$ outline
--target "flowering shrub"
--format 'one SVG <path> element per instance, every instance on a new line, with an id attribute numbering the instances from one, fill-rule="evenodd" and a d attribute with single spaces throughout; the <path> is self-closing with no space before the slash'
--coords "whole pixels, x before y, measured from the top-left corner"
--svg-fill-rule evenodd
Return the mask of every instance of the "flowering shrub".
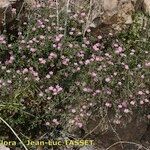
<path id="1" fill-rule="evenodd" d="M 115 124 L 121 124 L 124 117 L 129 117 L 138 112 L 143 117 L 149 117 L 148 113 L 149 101 L 149 69 L 150 65 L 149 58 L 149 43 L 142 43 L 138 41 L 140 37 L 134 34 L 134 42 L 131 38 L 127 40 L 128 33 L 122 34 L 117 39 L 110 35 L 107 39 L 101 35 L 95 36 L 91 33 L 92 29 L 88 28 L 84 37 L 83 34 L 83 27 L 86 20 L 86 16 L 84 12 L 78 13 L 68 12 L 67 16 L 64 11 L 58 15 L 53 7 L 56 3 L 49 5 L 42 4 L 37 4 L 29 16 L 29 21 L 26 29 L 22 28 L 18 28 L 18 40 L 12 43 L 8 43 L 6 34 L 0 35 L 0 103 L 0 115 L 5 118 L 10 125 L 28 137 L 36 138 L 45 133 L 48 133 L 47 136 L 53 138 L 61 137 L 64 131 L 67 136 L 67 132 L 71 132 L 73 128 L 84 128 L 86 125 L 86 120 L 92 116 L 94 112 L 103 117 L 111 111 L 111 121 Z M 131 37 L 133 32 L 129 32 Z M 140 31 L 136 32 L 140 35 Z"/>

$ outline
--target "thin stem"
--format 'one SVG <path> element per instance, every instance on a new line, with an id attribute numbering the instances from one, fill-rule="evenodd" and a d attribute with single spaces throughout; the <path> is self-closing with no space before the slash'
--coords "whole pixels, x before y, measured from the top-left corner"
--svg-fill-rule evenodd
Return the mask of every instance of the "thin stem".
<path id="1" fill-rule="evenodd" d="M 67 26 L 68 18 L 68 14 L 69 8 L 70 0 L 67 0 L 66 11 L 67 17 L 66 15 L 65 25 L 65 29 L 64 36 L 66 36 Z"/>
<path id="2" fill-rule="evenodd" d="M 108 122 L 112 130 L 116 135 L 116 137 L 117 137 L 120 142 L 121 140 L 121 139 L 119 135 L 114 128 L 111 123 L 109 119 L 108 114 L 107 116 Z M 123 150 L 123 146 L 121 142 L 120 144 Z"/>
<path id="3" fill-rule="evenodd" d="M 26 150 L 28 150 L 24 143 L 22 141 L 17 134 L 12 128 L 4 119 L 0 117 L 0 120 L 9 128 L 20 142 L 23 146 L 25 149 Z"/>
<path id="4" fill-rule="evenodd" d="M 59 6 L 58 1 L 59 0 L 56 0 L 56 8 L 57 20 L 57 27 L 59 27 L 59 11 L 58 4 Z"/>
<path id="5" fill-rule="evenodd" d="M 85 28 L 83 32 L 84 37 L 86 32 L 86 31 L 89 26 L 90 21 L 88 20 L 90 20 L 90 16 L 92 11 L 92 8 L 93 0 L 90 0 L 90 4 L 88 13 L 86 23 Z"/>
<path id="6" fill-rule="evenodd" d="M 105 149 L 108 150 L 115 146 L 119 144 L 130 144 L 138 146 L 136 147 L 141 147 L 145 150 L 149 150 L 149 149 L 140 144 L 134 142 L 124 141 L 121 141 L 117 142 L 113 144 L 107 148 Z"/>

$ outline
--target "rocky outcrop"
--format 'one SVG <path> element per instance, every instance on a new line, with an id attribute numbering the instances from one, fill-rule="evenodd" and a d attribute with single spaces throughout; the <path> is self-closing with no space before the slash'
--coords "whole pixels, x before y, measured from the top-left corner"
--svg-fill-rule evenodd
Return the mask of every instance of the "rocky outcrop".
<path id="1" fill-rule="evenodd" d="M 150 0 L 144 0 L 143 3 L 143 7 L 146 13 L 150 16 Z"/>
<path id="2" fill-rule="evenodd" d="M 3 145 L 0 145 L 0 150 L 11 150 L 9 148 Z"/>
<path id="3" fill-rule="evenodd" d="M 107 0 L 107 5 L 105 4 L 104 6 L 111 4 L 109 5 L 113 7 L 104 7 L 104 13 L 105 12 L 102 16 L 103 24 L 107 26 L 110 26 L 112 29 L 116 31 L 120 31 L 124 26 L 125 25 L 133 24 L 132 23 L 132 15 L 134 11 L 135 11 L 134 6 L 131 1 L 125 0 L 127 1 L 123 0 L 117 1 L 119 0 L 112 0 L 114 1 L 114 5 L 110 0 Z"/>
<path id="4" fill-rule="evenodd" d="M 93 0 L 93 3 L 91 7 L 92 8 L 91 11 L 89 19 L 87 25 L 86 29 L 87 28 L 92 25 L 92 26 L 96 27 L 96 31 L 98 29 L 102 30 L 99 32 L 105 33 L 103 34 L 114 33 L 120 31 L 125 28 L 133 22 L 133 14 L 137 12 L 138 10 L 142 10 L 145 13 L 149 15 L 150 15 L 150 0 Z"/>
<path id="5" fill-rule="evenodd" d="M 89 10 L 85 10 L 90 14 L 87 21 L 85 29 L 89 28 L 88 27 L 93 25 L 101 29 L 101 32 L 105 33 L 107 30 L 107 33 L 116 31 L 117 32 L 123 29 L 128 25 L 132 24 L 133 20 L 132 19 L 133 14 L 137 11 L 138 8 L 142 9 L 143 11 L 149 15 L 150 15 L 150 0 L 92 0 L 92 3 L 90 3 L 85 0 L 79 0 L 78 2 L 74 0 L 72 0 L 72 2 L 74 1 L 74 10 L 76 11 L 81 8 L 83 11 L 83 7 L 88 6 L 85 8 L 89 8 Z M 15 14 L 20 8 L 22 3 L 25 2 L 28 4 L 29 8 L 32 8 L 37 0 L 1 0 L 0 3 L 0 30 L 1 30 L 3 25 L 3 21 L 5 13 L 8 15 L 7 18 L 6 22 L 8 23 L 12 21 L 12 20 L 15 16 Z M 81 4 L 83 4 L 86 6 L 81 7 Z M 65 0 L 60 0 L 63 1 Z M 78 5 L 80 6 L 75 6 Z M 16 12 L 15 11 L 16 8 Z"/>
<path id="6" fill-rule="evenodd" d="M 25 6 L 28 6 L 30 8 L 35 4 L 35 0 L 0 0 L 0 31 L 1 31 L 4 25 L 4 24 L 8 26 L 10 25 L 12 29 L 13 27 L 13 23 L 16 27 L 15 21 L 16 17 L 19 21 L 18 15 L 17 17 L 18 12 L 20 17 L 24 22 L 24 19 L 26 16 Z M 26 4 L 28 5 L 25 5 Z M 22 7 L 23 6 L 25 7 Z"/>
<path id="7" fill-rule="evenodd" d="M 4 1 L 0 1 L 0 33 L 4 33 L 3 32 L 5 28 L 5 33 L 8 38 L 7 38 L 9 43 L 15 40 L 18 36 L 18 30 L 19 26 L 25 27 L 24 22 L 27 22 L 27 19 L 28 9 L 26 9 L 26 5 L 27 6 L 24 0 L 2 0 Z M 11 38 L 12 37 L 14 38 Z"/>
<path id="8" fill-rule="evenodd" d="M 6 10 L 6 9 L 10 7 L 10 2 L 7 0 L 2 0 L 4 1 L 0 1 L 0 29 L 1 29 L 3 25 L 4 13 Z"/>
<path id="9" fill-rule="evenodd" d="M 137 143 L 143 145 L 147 147 L 150 146 L 150 126 L 147 122 L 143 120 L 139 120 L 139 118 L 136 113 L 134 116 L 137 116 L 132 118 L 126 118 L 123 122 L 119 124 L 118 124 L 111 122 L 110 121 L 108 117 L 106 120 L 106 122 L 102 122 L 105 120 L 103 120 L 104 118 L 95 117 L 91 118 L 87 124 L 87 128 L 86 129 L 89 134 L 89 138 L 93 139 L 96 143 L 97 146 L 101 145 L 105 148 L 106 148 L 115 143 L 119 141 L 128 141 Z M 129 149 L 136 150 L 137 150 L 137 145 L 127 144 L 127 143 L 123 145 L 125 150 L 131 150 Z M 119 144 L 110 149 L 112 150 L 117 150 L 121 149 L 122 145 Z M 124 123 L 128 121 L 126 119 L 128 119 L 129 122 L 128 123 Z"/>

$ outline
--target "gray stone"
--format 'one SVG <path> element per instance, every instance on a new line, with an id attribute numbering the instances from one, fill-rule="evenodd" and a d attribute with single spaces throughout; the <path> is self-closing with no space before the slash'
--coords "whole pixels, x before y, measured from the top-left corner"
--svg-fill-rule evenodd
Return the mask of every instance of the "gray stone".
<path id="1" fill-rule="evenodd" d="M 143 7 L 145 11 L 149 16 L 150 14 L 150 0 L 144 0 L 143 3 Z"/>
<path id="2" fill-rule="evenodd" d="M 101 29 L 101 32 L 107 32 L 106 34 L 110 33 L 111 32 L 115 33 L 120 31 L 133 22 L 132 18 L 133 14 L 137 11 L 137 7 L 139 7 L 144 8 L 143 11 L 150 15 L 150 0 L 92 0 L 92 2 L 91 6 L 87 6 L 91 4 L 86 0 L 81 0 L 75 1 L 77 0 L 72 0 L 72 3 L 74 3 L 73 10 L 73 11 L 77 12 L 81 10 L 82 11 L 84 6 L 86 10 L 86 8 L 91 8 L 90 12 L 90 16 L 85 26 L 86 26 L 85 29 L 87 29 L 92 25 L 93 27 Z M 17 0 L 0 0 L 0 30 L 2 26 L 2 21 L 4 16 L 3 12 L 7 7 L 11 7 L 10 5 L 15 2 L 18 10 L 20 5 L 21 4 L 17 4 L 21 1 Z M 28 5 L 30 9 L 32 9 L 34 5 L 36 0 L 24 0 Z M 7 22 L 10 22 L 13 17 L 11 12 L 11 9 L 7 9 L 9 10 L 7 11 L 10 17 L 7 20 Z M 61 0 L 62 3 L 65 4 L 64 0 Z"/>
<path id="3" fill-rule="evenodd" d="M 11 149 L 3 145 L 0 145 L 0 150 L 9 150 Z"/>
<path id="4" fill-rule="evenodd" d="M 10 4 L 11 3 L 7 0 L 2 0 L 4 1 L 0 1 L 0 8 L 3 9 L 9 6 Z"/>
<path id="5" fill-rule="evenodd" d="M 103 6 L 105 11 L 111 11 L 117 8 L 118 2 L 118 0 L 103 0 Z"/>
<path id="6" fill-rule="evenodd" d="M 96 149 L 92 146 L 87 146 L 80 148 L 80 150 L 94 150 Z"/>
<path id="7" fill-rule="evenodd" d="M 4 11 L 10 6 L 10 2 L 7 0 L 3 0 L 1 1 L 0 2 L 0 30 L 2 28 L 4 16 Z"/>

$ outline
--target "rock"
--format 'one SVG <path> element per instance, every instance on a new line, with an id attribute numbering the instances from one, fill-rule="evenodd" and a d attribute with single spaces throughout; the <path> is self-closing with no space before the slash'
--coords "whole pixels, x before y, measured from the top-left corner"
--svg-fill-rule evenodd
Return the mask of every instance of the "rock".
<path id="1" fill-rule="evenodd" d="M 2 0 L 4 1 L 0 1 L 0 8 L 2 9 L 7 8 L 10 4 L 9 0 Z"/>
<path id="2" fill-rule="evenodd" d="M 107 34 L 111 32 L 114 33 L 118 32 L 125 28 L 126 25 L 132 24 L 132 16 L 135 11 L 133 3 L 129 0 L 119 0 L 121 1 L 116 0 L 110 1 L 112 0 L 104 0 L 104 2 L 102 6 L 104 11 L 104 12 L 99 18 L 100 21 L 98 21 L 96 23 L 96 27 L 100 28 L 102 33 Z M 97 20 L 97 18 L 93 19 L 95 25 L 95 19 Z"/>
<path id="3" fill-rule="evenodd" d="M 0 1 L 0 31 L 3 25 L 4 13 L 4 12 L 9 6 L 10 8 L 10 2 L 7 0 L 4 0 Z"/>
<path id="4" fill-rule="evenodd" d="M 137 12 L 139 11 L 137 10 L 142 10 L 148 14 L 150 15 L 150 0 L 99 0 L 99 2 L 99 6 L 96 2 L 98 0 L 93 1 L 94 4 L 94 2 L 96 3 L 94 5 L 93 3 L 93 8 L 91 11 L 91 19 L 90 21 L 92 26 L 96 28 L 96 30 L 99 29 L 99 32 L 104 34 L 106 35 L 111 32 L 111 33 L 115 33 L 114 34 L 119 32 L 123 29 L 125 29 L 130 25 L 133 23 L 133 14 Z M 143 9 L 144 7 L 144 11 Z M 88 28 L 87 26 L 86 28 Z"/>
<path id="5" fill-rule="evenodd" d="M 3 145 L 0 145 L 0 150 L 9 150 L 11 149 Z"/>
<path id="6" fill-rule="evenodd" d="M 96 149 L 92 146 L 88 146 L 80 148 L 80 150 L 94 150 Z"/>
<path id="7" fill-rule="evenodd" d="M 92 26 L 97 29 L 99 29 L 99 33 L 100 32 L 106 35 L 111 32 L 112 33 L 117 33 L 129 26 L 133 22 L 132 18 L 133 14 L 137 11 L 138 7 L 140 9 L 144 9 L 145 12 L 150 15 L 150 0 L 93 0 L 92 3 L 91 7 L 89 7 L 90 3 L 86 3 L 88 2 L 84 0 L 78 0 L 78 2 L 74 0 L 72 0 L 75 4 L 73 8 L 72 6 L 73 11 L 77 12 L 79 11 L 83 11 L 83 9 L 88 12 L 87 8 L 93 8 L 90 11 L 90 16 L 85 26 L 85 30 L 89 28 L 88 27 Z M 27 2 L 26 3 L 29 7 L 27 8 L 31 9 L 34 8 L 35 4 L 36 4 L 36 0 L 1 0 L 0 3 L 0 31 L 2 28 L 2 20 L 4 16 L 4 11 L 8 6 L 7 15 L 10 17 L 7 17 L 7 22 L 12 24 L 12 21 L 15 16 L 12 15 L 11 8 L 16 8 L 16 11 L 20 10 L 20 6 L 21 7 L 23 2 Z M 21 18 L 24 18 L 25 15 L 21 15 L 20 19 Z M 22 14 L 26 14 L 24 12 L 24 10 Z M 63 1 L 62 2 L 64 5 Z"/>
<path id="8" fill-rule="evenodd" d="M 3 27 L 3 20 L 5 16 L 5 25 L 10 26 L 7 28 L 13 28 L 13 26 L 16 26 L 16 22 L 15 20 L 17 19 L 23 22 L 24 21 L 26 17 L 26 13 L 27 11 L 26 6 L 24 2 L 24 0 L 0 0 L 0 31 L 2 31 Z M 28 7 L 29 5 L 30 7 L 30 8 L 35 4 L 35 0 L 25 0 L 25 1 Z M 16 17 L 18 17 L 17 15 L 19 12 L 19 18 Z"/>
<path id="9" fill-rule="evenodd" d="M 103 7 L 105 11 L 112 11 L 116 9 L 118 4 L 118 0 L 103 0 Z"/>
<path id="10" fill-rule="evenodd" d="M 23 2 L 26 0 L 5 0 L 2 2 L 0 2 L 1 5 L 0 10 L 0 31 L 2 34 L 5 28 L 5 33 L 8 38 L 8 42 L 11 42 L 17 39 L 18 35 L 18 30 L 19 26 L 25 27 L 24 22 L 27 22 L 27 17 L 28 11 L 27 6 L 31 5 L 31 3 L 27 5 Z M 33 0 L 27 0 L 28 3 L 32 1 L 33 3 Z M 5 22 L 4 20 L 5 17 Z M 11 38 L 12 37 L 14 38 Z"/>
<path id="11" fill-rule="evenodd" d="M 26 0 L 25 2 L 30 6 L 32 7 L 33 6 L 37 3 L 36 2 L 35 0 Z"/>
<path id="12" fill-rule="evenodd" d="M 149 15 L 150 15 L 150 0 L 144 0 L 143 3 L 143 7 L 145 12 Z"/>
<path id="13" fill-rule="evenodd" d="M 122 124 L 118 125 L 114 125 L 112 122 L 110 126 L 106 119 L 106 122 L 101 122 L 102 119 L 96 117 L 95 119 L 93 116 L 93 119 L 88 121 L 86 131 L 88 134 L 91 130 L 95 128 L 95 130 L 93 131 L 91 135 L 90 135 L 87 137 L 95 141 L 95 146 L 97 146 L 101 145 L 105 148 L 106 148 L 115 143 L 119 141 L 117 140 L 125 141 L 129 141 L 139 143 L 141 143 L 141 139 L 144 144 L 143 140 L 144 141 L 148 141 L 149 143 L 149 139 L 150 125 L 149 127 L 146 121 L 145 123 L 142 119 L 140 122 L 138 117 L 136 117 L 132 118 L 129 122 L 125 124 L 126 120 L 123 121 Z M 112 149 L 110 150 L 115 150 L 122 149 L 119 144 Z M 129 149 L 136 150 L 135 148 L 126 148 L 129 150 Z M 94 127 L 98 127 L 96 128 Z M 128 144 L 127 146 L 129 146 Z M 100 123 L 102 124 L 99 124 Z"/>

